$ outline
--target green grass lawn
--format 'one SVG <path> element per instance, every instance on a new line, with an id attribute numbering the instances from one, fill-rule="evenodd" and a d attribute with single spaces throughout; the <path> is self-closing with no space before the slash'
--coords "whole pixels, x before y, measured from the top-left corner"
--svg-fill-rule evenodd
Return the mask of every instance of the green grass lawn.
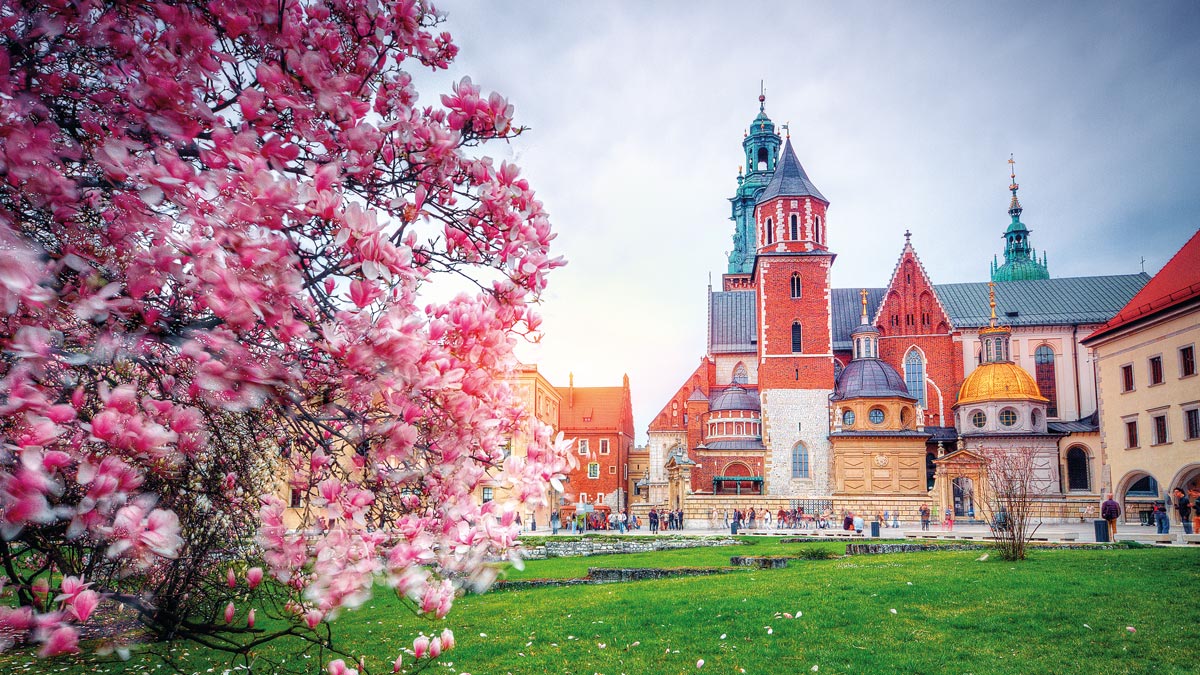
<path id="1" fill-rule="evenodd" d="M 1041 673 L 1200 673 L 1200 549 L 1148 549 L 1034 551 L 1026 562 L 977 561 L 981 551 L 952 551 L 855 557 L 823 561 L 794 561 L 784 570 L 743 570 L 717 576 L 676 578 L 625 584 L 517 589 L 460 599 L 446 624 L 454 628 L 459 645 L 427 673 L 522 673 L 617 674 L 734 673 L 822 673 L 941 673 L 1014 674 Z M 336 622 L 343 644 L 357 644 L 374 672 L 391 672 L 390 662 L 417 631 L 441 630 L 441 623 L 417 619 L 382 591 L 373 602 Z M 765 542 L 749 546 L 529 562 L 521 578 L 572 576 L 589 566 L 727 566 L 730 554 L 788 554 L 803 546 Z M 36 663 L 25 653 L 0 655 L 0 672 L 170 672 L 145 655 L 119 665 L 90 663 L 80 658 Z M 175 651 L 185 672 L 220 674 L 225 666 L 199 650 L 180 647 Z M 803 613 L 798 619 L 781 618 L 781 612 Z"/>
<path id="2" fill-rule="evenodd" d="M 667 568 L 690 567 L 728 567 L 732 555 L 794 555 L 803 549 L 821 548 L 841 554 L 845 552 L 845 542 L 810 542 L 791 544 L 780 544 L 777 539 L 758 537 L 738 537 L 747 545 L 708 547 L 670 550 L 647 553 L 635 553 L 615 555 L 582 557 L 554 558 L 527 562 L 524 570 L 508 569 L 503 578 L 513 580 L 545 578 L 549 579 L 586 577 L 588 567 L 608 568 L 619 567 L 646 567 Z"/>

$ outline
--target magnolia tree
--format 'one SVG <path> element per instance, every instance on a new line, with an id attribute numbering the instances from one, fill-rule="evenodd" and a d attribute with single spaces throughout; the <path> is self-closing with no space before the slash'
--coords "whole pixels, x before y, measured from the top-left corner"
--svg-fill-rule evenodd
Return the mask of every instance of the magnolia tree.
<path id="1" fill-rule="evenodd" d="M 472 493 L 485 478 L 512 485 L 517 499 L 537 504 L 571 467 L 565 443 L 524 413 L 504 382 L 516 340 L 536 333 L 538 318 L 531 308 L 560 260 L 551 256 L 548 216 L 514 166 L 480 156 L 480 144 L 517 135 L 511 104 L 463 79 L 436 104 L 420 102 L 407 68 L 445 69 L 457 52 L 434 9 L 420 0 L 218 0 L 200 1 L 4 0 L 0 12 L 0 528 L 5 600 L 0 600 L 0 646 L 33 645 L 43 657 L 75 651 L 99 619 L 135 619 L 159 638 L 183 638 L 243 656 L 267 640 L 285 636 L 319 653 L 331 671 L 347 672 L 353 646 L 333 642 L 329 622 L 385 583 L 418 612 L 441 618 L 464 587 L 486 588 L 518 532 L 510 505 L 477 504 Z M 417 637 L 394 668 L 418 667 L 454 644 L 451 633 Z M 289 488 L 304 496 L 303 528 L 285 520 Z M 99 650 L 120 649 L 121 625 L 95 632 Z M 528 433 L 528 454 L 504 457 L 503 445 L 513 433 Z M 448 277 L 467 290 L 440 302 L 428 291 Z"/>

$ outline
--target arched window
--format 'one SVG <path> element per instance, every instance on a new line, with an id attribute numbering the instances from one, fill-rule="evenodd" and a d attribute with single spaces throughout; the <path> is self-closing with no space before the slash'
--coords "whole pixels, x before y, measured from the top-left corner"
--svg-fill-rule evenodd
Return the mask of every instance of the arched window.
<path id="1" fill-rule="evenodd" d="M 802 282 L 800 274 L 798 272 L 792 274 L 791 281 L 791 296 L 794 300 L 802 297 Z"/>
<path id="2" fill-rule="evenodd" d="M 748 383 L 748 372 L 744 363 L 738 362 L 733 369 L 732 380 L 732 384 L 744 384 Z"/>
<path id="3" fill-rule="evenodd" d="M 922 408 L 926 408 L 925 389 L 925 367 L 921 354 L 915 349 L 911 349 L 904 360 L 906 386 L 910 395 L 918 399 L 919 404 Z"/>
<path id="4" fill-rule="evenodd" d="M 1131 485 L 1126 492 L 1126 496 L 1149 497 L 1159 497 L 1159 488 L 1156 479 L 1151 476 L 1146 475 Z"/>
<path id="5" fill-rule="evenodd" d="M 822 240 L 822 221 L 820 216 L 814 216 L 814 240 L 819 244 Z"/>
<path id="6" fill-rule="evenodd" d="M 1090 491 L 1090 478 L 1089 463 L 1087 453 L 1081 448 L 1076 446 L 1069 449 L 1066 457 L 1068 484 L 1068 489 L 1072 491 Z"/>
<path id="7" fill-rule="evenodd" d="M 1047 345 L 1041 345 L 1035 351 L 1035 371 L 1036 381 L 1041 394 L 1048 399 L 1047 413 L 1048 417 L 1058 417 L 1057 405 L 1055 361 L 1055 355 L 1053 349 Z"/>
<path id="8" fill-rule="evenodd" d="M 803 444 L 797 443 L 792 450 L 792 478 L 809 478 L 809 457 L 807 449 Z"/>
<path id="9" fill-rule="evenodd" d="M 759 148 L 757 156 L 757 170 L 764 171 L 768 169 L 768 151 L 764 146 L 763 148 Z"/>
<path id="10" fill-rule="evenodd" d="M 802 353 L 802 328 L 800 322 L 797 321 L 792 324 L 791 338 L 792 344 L 792 353 Z"/>
<path id="11" fill-rule="evenodd" d="M 768 218 L 766 222 L 766 231 L 765 236 L 766 244 L 770 245 L 774 243 L 774 238 L 773 223 L 772 219 Z"/>
<path id="12" fill-rule="evenodd" d="M 790 216 L 790 239 L 794 241 L 799 240 L 798 217 L 795 213 Z"/>

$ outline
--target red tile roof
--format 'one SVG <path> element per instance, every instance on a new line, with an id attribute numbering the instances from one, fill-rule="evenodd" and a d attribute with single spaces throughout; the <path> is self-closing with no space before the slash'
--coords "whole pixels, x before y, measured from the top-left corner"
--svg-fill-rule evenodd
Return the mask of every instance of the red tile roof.
<path id="1" fill-rule="evenodd" d="M 620 431 L 632 429 L 632 410 L 629 390 L 625 387 L 558 387 L 557 390 L 562 397 L 559 414 L 559 429 L 565 432 L 575 430 L 607 430 Z"/>
<path id="2" fill-rule="evenodd" d="M 1085 343 L 1111 333 L 1121 328 L 1200 297 L 1200 229 L 1191 238 L 1137 294 L 1109 321 L 1085 339 Z"/>

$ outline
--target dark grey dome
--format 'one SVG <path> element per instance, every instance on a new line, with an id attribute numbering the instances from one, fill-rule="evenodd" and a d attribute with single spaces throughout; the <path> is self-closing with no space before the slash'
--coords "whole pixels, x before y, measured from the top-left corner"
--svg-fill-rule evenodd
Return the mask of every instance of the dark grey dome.
<path id="1" fill-rule="evenodd" d="M 710 403 L 710 411 L 742 410 L 753 411 L 760 411 L 760 403 L 757 393 L 752 393 L 741 387 L 736 385 L 727 388 L 714 396 Z"/>
<path id="2" fill-rule="evenodd" d="M 837 381 L 833 397 L 834 401 L 856 398 L 903 397 L 912 400 L 916 399 L 908 393 L 904 379 L 894 367 L 878 358 L 853 359 L 842 371 Z"/>

